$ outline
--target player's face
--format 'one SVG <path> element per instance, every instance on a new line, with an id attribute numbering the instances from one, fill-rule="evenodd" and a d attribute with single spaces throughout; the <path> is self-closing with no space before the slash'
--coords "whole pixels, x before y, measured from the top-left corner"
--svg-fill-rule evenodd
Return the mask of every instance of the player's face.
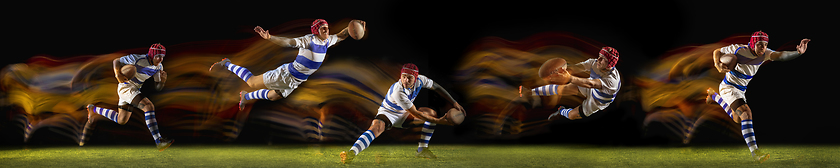
<path id="1" fill-rule="evenodd" d="M 400 81 L 404 88 L 409 88 L 413 87 L 414 84 L 416 79 L 415 78 L 413 75 L 405 74 L 401 74 L 401 76 Z"/>
<path id="2" fill-rule="evenodd" d="M 605 56 L 599 54 L 599 58 L 598 56 L 596 63 L 596 68 L 599 69 L 604 70 L 608 70 L 609 62 L 606 58 Z"/>
<path id="3" fill-rule="evenodd" d="M 327 25 L 323 25 L 319 28 L 318 32 L 319 31 L 318 37 L 322 39 L 323 40 L 328 38 L 329 34 L 329 26 Z"/>
<path id="4" fill-rule="evenodd" d="M 754 46 L 754 50 L 757 55 L 763 55 L 765 52 L 767 48 L 767 42 L 757 42 Z"/>
<path id="5" fill-rule="evenodd" d="M 165 56 L 163 55 L 159 55 L 161 54 L 154 56 L 152 60 L 153 64 L 155 65 L 160 64 L 163 60 Z"/>

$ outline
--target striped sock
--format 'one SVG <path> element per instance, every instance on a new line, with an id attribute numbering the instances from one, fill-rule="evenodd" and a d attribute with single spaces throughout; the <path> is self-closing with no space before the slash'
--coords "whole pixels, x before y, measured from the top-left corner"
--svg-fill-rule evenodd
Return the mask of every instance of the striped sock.
<path id="1" fill-rule="evenodd" d="M 557 95 L 558 94 L 559 86 L 561 85 L 552 84 L 548 84 L 550 85 L 546 85 L 542 86 L 532 89 L 532 95 L 545 96 Z"/>
<path id="2" fill-rule="evenodd" d="M 156 144 L 159 143 L 160 143 L 160 139 L 161 137 L 158 129 L 158 125 L 156 120 L 155 113 L 154 111 L 146 111 L 148 112 L 144 112 L 145 118 L 146 123 L 154 139 Z"/>
<path id="3" fill-rule="evenodd" d="M 741 131 L 744 138 L 751 152 L 753 152 L 758 148 L 756 142 L 755 137 L 752 120 L 747 119 L 749 120 L 742 120 L 741 123 Z"/>
<path id="4" fill-rule="evenodd" d="M 371 130 L 368 130 L 362 134 L 357 140 L 351 148 L 350 150 L 356 154 L 354 155 L 357 155 L 363 150 L 369 146 L 372 141 L 376 138 L 374 134 Z"/>
<path id="5" fill-rule="evenodd" d="M 728 103 L 724 102 L 724 100 L 717 94 L 719 93 L 715 93 L 711 95 L 712 99 L 713 100 L 721 106 L 725 111 L 730 118 L 733 118 L 733 110 L 730 108 L 729 107 Z"/>
<path id="6" fill-rule="evenodd" d="M 435 130 L 436 125 L 437 124 L 426 121 L 424 124 L 423 128 L 421 130 L 420 140 L 418 144 L 419 144 L 418 148 L 418 152 L 420 152 L 421 148 L 426 147 L 428 147 L 429 142 Z"/>
<path id="7" fill-rule="evenodd" d="M 228 70 L 234 73 L 239 77 L 245 81 L 247 82 L 249 78 L 253 76 L 251 72 L 246 68 L 233 64 L 229 62 L 225 62 L 225 65 L 223 66 L 227 67 Z"/>
<path id="8" fill-rule="evenodd" d="M 94 106 L 94 109 L 93 107 L 94 112 L 103 116 L 115 122 L 119 121 L 118 120 L 118 112 L 114 110 L 98 107 Z"/>
<path id="9" fill-rule="evenodd" d="M 562 108 L 558 110 L 559 114 L 567 118 L 568 120 L 569 116 L 569 112 L 574 109 L 571 108 Z"/>
<path id="10" fill-rule="evenodd" d="M 269 100 L 268 95 L 271 90 L 265 89 L 261 89 L 256 91 L 247 93 L 243 96 L 246 100 L 257 99 L 264 99 Z"/>

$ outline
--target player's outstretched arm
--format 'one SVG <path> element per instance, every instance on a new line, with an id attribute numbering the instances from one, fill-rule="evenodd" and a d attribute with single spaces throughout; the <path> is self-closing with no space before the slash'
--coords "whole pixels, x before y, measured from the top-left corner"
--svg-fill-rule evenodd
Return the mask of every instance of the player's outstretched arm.
<path id="1" fill-rule="evenodd" d="M 421 112 L 415 107 L 417 106 L 413 106 L 405 111 L 407 111 L 409 113 L 413 116 L 422 120 L 438 124 L 449 124 L 449 122 L 441 118 L 436 118 L 436 116 L 431 116 L 431 115 L 427 113 Z"/>
<path id="2" fill-rule="evenodd" d="M 431 89 L 438 93 L 441 96 L 447 98 L 448 101 L 452 104 L 454 108 L 456 108 L 461 111 L 464 112 L 464 111 L 463 107 L 459 104 L 458 103 L 443 87 L 436 83 L 435 82 L 433 86 Z"/>
<path id="3" fill-rule="evenodd" d="M 796 47 L 797 51 L 786 51 L 774 52 L 770 54 L 770 59 L 774 61 L 787 61 L 792 60 L 798 57 L 803 54 L 806 51 L 808 42 L 810 42 L 810 39 L 803 39 L 799 42 L 801 43 Z"/>
<path id="4" fill-rule="evenodd" d="M 579 86 L 588 88 L 592 88 L 601 89 L 602 87 L 602 85 L 600 79 L 594 79 L 582 78 L 574 76 L 571 76 L 571 80 L 570 83 Z"/>
<path id="5" fill-rule="evenodd" d="M 259 34 L 262 38 L 270 41 L 278 45 L 285 47 L 289 47 L 296 46 L 296 41 L 291 38 L 290 38 L 275 36 L 270 35 L 268 31 L 259 26 L 258 26 L 254 28 L 255 32 Z"/>
<path id="6" fill-rule="evenodd" d="M 361 20 L 351 20 L 348 25 L 348 26 L 343 29 L 338 33 L 336 35 L 339 39 L 343 41 L 345 39 L 350 36 L 348 27 L 351 26 L 354 22 L 358 22 L 361 23 L 362 27 L 365 28 L 366 28 L 366 22 L 365 22 Z"/>

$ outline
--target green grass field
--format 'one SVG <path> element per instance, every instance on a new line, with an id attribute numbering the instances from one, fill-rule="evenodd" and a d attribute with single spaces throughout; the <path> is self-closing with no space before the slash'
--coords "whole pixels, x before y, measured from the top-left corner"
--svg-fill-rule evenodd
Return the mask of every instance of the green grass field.
<path id="1" fill-rule="evenodd" d="M 745 146 L 737 145 L 678 147 L 637 147 L 582 145 L 480 145 L 432 144 L 430 149 L 437 155 L 437 159 L 414 158 L 416 144 L 374 144 L 360 154 L 352 164 L 346 165 L 341 164 L 338 156 L 341 151 L 349 149 L 348 145 L 186 145 L 175 144 L 164 152 L 158 152 L 153 145 L 141 146 L 98 146 L 94 145 L 83 147 L 62 146 L 58 147 L 0 147 L 0 167 L 368 167 L 372 166 L 383 167 L 675 167 L 840 167 L 840 145 L 762 145 L 762 150 L 771 154 L 767 162 L 760 164 L 753 163 Z"/>

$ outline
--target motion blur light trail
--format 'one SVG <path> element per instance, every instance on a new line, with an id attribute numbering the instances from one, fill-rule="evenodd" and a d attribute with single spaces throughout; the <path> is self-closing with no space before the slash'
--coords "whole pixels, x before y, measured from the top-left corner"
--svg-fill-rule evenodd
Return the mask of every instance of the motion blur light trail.
<path id="1" fill-rule="evenodd" d="M 705 104 L 707 94 L 706 89 L 711 88 L 717 92 L 719 86 L 724 76 L 714 68 L 712 54 L 714 50 L 732 44 L 739 44 L 749 41 L 749 36 L 733 36 L 715 43 L 696 46 L 687 46 L 673 50 L 660 57 L 660 60 L 651 62 L 633 82 L 639 89 L 639 97 L 643 110 L 647 112 L 644 125 L 649 135 L 663 136 L 677 142 L 688 143 L 697 136 L 712 135 L 721 135 L 730 136 L 736 139 L 740 139 L 740 124 L 736 124 L 724 111 L 718 104 Z"/>
<path id="2" fill-rule="evenodd" d="M 293 141 L 353 141 L 373 118 L 387 88 L 397 79 L 399 64 L 368 62 L 364 60 L 355 60 L 332 54 L 320 69 L 287 98 L 279 101 L 258 101 L 248 104 L 242 112 L 238 110 L 239 90 L 254 91 L 232 73 L 222 69 L 207 71 L 210 65 L 223 58 L 230 58 L 234 63 L 248 68 L 256 75 L 292 61 L 297 54 L 297 48 L 285 48 L 256 37 L 244 40 L 206 41 L 167 45 L 169 51 L 163 64 L 169 77 L 163 90 L 158 91 L 148 84 L 140 90 L 155 104 L 158 122 L 164 136 L 191 141 L 235 141 L 248 125 L 258 128 L 268 128 L 265 136 Z M 5 141 L 18 142 L 30 133 L 35 136 L 30 140 L 42 142 L 77 143 L 81 126 L 86 120 L 85 105 L 92 103 L 102 106 L 115 109 L 118 98 L 111 60 L 128 54 L 145 52 L 139 48 L 110 54 L 59 59 L 37 56 L 25 63 L 15 64 L 5 67 L 2 72 L 3 108 L 10 109 L 6 119 L 15 123 L 14 131 L 3 130 L 15 135 L 3 137 Z M 142 119 L 142 113 L 135 113 L 125 126 L 120 126 L 101 117 L 97 117 L 97 126 L 87 144 L 123 142 L 151 142 Z M 279 36 L 296 37 L 306 32 L 291 27 L 306 28 L 304 21 L 294 21 L 278 26 L 284 29 L 271 29 L 272 33 Z M 255 129 L 254 134 L 262 133 L 260 129 Z M 348 40 L 344 43 L 352 43 L 357 41 Z M 57 137 L 51 134 L 63 135 Z"/>
<path id="3" fill-rule="evenodd" d="M 534 100 L 518 98 L 518 89 L 520 85 L 531 88 L 548 84 L 536 75 L 539 68 L 546 60 L 553 58 L 564 58 L 571 64 L 577 63 L 590 58 L 596 58 L 591 53 L 596 53 L 603 45 L 591 40 L 583 39 L 562 33 L 539 33 L 519 41 L 508 41 L 500 38 L 492 37 L 482 39 L 474 43 L 473 47 L 469 50 L 458 68 L 454 78 L 466 94 L 469 105 L 468 110 L 470 118 L 481 135 L 486 135 L 490 138 L 512 138 L 548 132 L 546 117 L 561 105 L 569 107 L 578 106 L 583 97 L 580 95 L 573 95 L 569 92 L 564 92 L 560 95 L 541 97 Z M 589 77 L 587 73 L 572 68 L 573 75 Z"/>
<path id="4" fill-rule="evenodd" d="M 202 41 L 168 45 L 168 53 L 164 63 L 169 78 L 163 90 L 156 91 L 151 81 L 141 90 L 155 105 L 162 135 L 189 142 L 274 141 L 309 142 L 352 142 L 367 128 L 374 117 L 386 91 L 397 80 L 401 63 L 353 59 L 353 55 L 338 52 L 328 54 L 328 60 L 306 81 L 287 98 L 276 101 L 251 101 L 240 111 L 238 105 L 240 91 L 255 91 L 233 73 L 223 69 L 207 70 L 214 62 L 227 58 L 257 75 L 294 60 L 298 49 L 281 47 L 268 41 L 255 37 L 242 40 Z M 472 128 L 471 139 L 513 139 L 551 132 L 547 117 L 560 106 L 577 107 L 584 97 L 565 90 L 561 95 L 528 98 L 518 98 L 519 85 L 531 88 L 548 84 L 537 76 L 538 68 L 548 59 L 564 57 L 571 65 L 595 57 L 601 47 L 608 46 L 595 41 L 560 32 L 536 33 L 519 41 L 510 41 L 496 37 L 483 38 L 473 42 L 450 76 L 456 87 L 452 88 L 462 94 L 468 117 L 459 128 Z M 115 109 L 118 98 L 111 61 L 127 54 L 146 52 L 144 47 L 107 54 L 59 59 L 46 56 L 36 56 L 23 63 L 9 65 L 0 71 L 0 104 L 5 112 L 1 129 L 3 142 L 21 143 L 26 138 L 31 142 L 75 144 L 86 117 L 85 105 L 92 104 Z M 678 48 L 648 63 L 635 74 L 623 74 L 622 88 L 611 107 L 596 114 L 624 112 L 625 119 L 637 110 L 645 113 L 640 128 L 645 136 L 661 136 L 676 142 L 687 143 L 699 136 L 724 134 L 739 140 L 738 125 L 729 118 L 718 105 L 705 104 L 706 88 L 717 88 L 724 75 L 716 71 L 711 62 L 711 51 L 726 45 L 748 41 L 748 36 L 734 36 L 716 43 Z M 152 143 L 141 113 L 134 113 L 131 120 L 123 127 L 100 116 L 94 117 L 99 121 L 87 144 Z M 308 32 L 308 20 L 299 20 L 283 24 L 269 31 L 278 36 L 296 37 Z M 420 127 L 404 130 L 395 128 L 377 139 L 384 141 L 416 142 L 419 131 Z M 577 77 L 588 77 L 588 73 L 578 69 L 569 69 Z M 622 59 L 638 59 L 645 56 L 622 55 Z M 348 40 L 342 43 L 365 42 Z M 431 107 L 438 110 L 450 107 Z M 622 60 L 616 67 L 622 68 Z"/>

